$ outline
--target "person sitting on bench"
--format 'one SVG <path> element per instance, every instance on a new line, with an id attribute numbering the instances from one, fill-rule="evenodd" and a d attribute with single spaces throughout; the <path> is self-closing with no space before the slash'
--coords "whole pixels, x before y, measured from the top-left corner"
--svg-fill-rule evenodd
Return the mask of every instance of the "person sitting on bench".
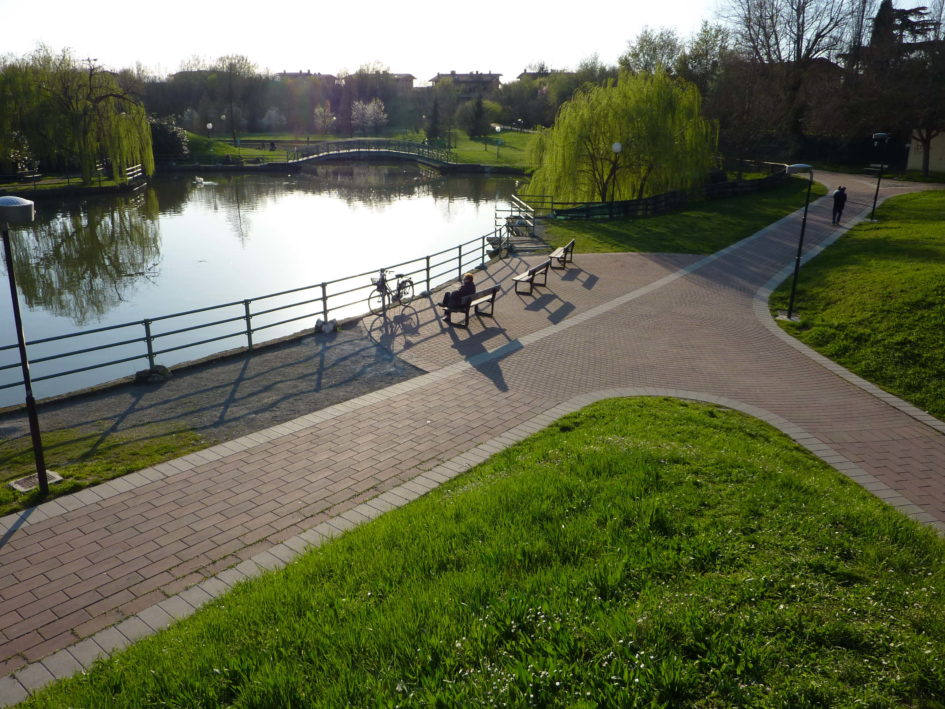
<path id="1" fill-rule="evenodd" d="M 454 291 L 445 293 L 443 298 L 442 307 L 449 308 L 457 308 L 462 307 L 463 296 L 476 294 L 476 287 L 474 281 L 474 274 L 469 272 L 464 275 L 462 284 L 459 289 Z"/>

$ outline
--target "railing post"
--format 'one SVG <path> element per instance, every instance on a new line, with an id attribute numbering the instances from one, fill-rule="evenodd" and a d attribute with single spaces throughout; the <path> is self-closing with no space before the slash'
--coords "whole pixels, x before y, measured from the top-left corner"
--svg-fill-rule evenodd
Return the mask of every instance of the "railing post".
<path id="1" fill-rule="evenodd" d="M 244 310 L 244 316 L 246 323 L 246 332 L 249 350 L 253 349 L 252 331 L 251 324 L 250 299 L 243 300 Z"/>
<path id="2" fill-rule="evenodd" d="M 463 276 L 462 253 L 462 246 L 461 243 L 458 247 L 458 273 L 457 280 L 462 283 Z"/>
<path id="3" fill-rule="evenodd" d="M 323 282 L 321 284 L 323 317 L 323 321 L 328 322 L 327 290 L 327 283 Z"/>
<path id="4" fill-rule="evenodd" d="M 431 276 L 430 255 L 425 256 L 426 290 L 428 293 L 432 291 L 431 282 Z"/>
<path id="5" fill-rule="evenodd" d="M 153 369 L 155 366 L 155 359 L 153 349 L 151 329 L 150 326 L 151 320 L 146 319 L 142 321 L 145 329 L 145 336 L 147 351 L 147 355 L 149 364 L 149 368 Z"/>
<path id="6" fill-rule="evenodd" d="M 487 236 L 484 234 L 481 239 L 481 263 L 485 264 L 486 258 L 486 242 Z M 495 229 L 492 235 L 495 236 Z"/>

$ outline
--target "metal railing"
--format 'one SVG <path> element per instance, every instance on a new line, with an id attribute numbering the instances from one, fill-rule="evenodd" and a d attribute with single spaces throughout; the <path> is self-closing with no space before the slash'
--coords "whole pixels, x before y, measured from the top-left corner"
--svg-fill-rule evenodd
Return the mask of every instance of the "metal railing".
<path id="1" fill-rule="evenodd" d="M 535 215 L 567 219 L 619 218 L 657 215 L 682 208 L 697 196 L 714 199 L 761 191 L 781 183 L 788 177 L 784 171 L 785 166 L 781 164 L 781 171 L 770 172 L 764 178 L 736 180 L 707 184 L 693 194 L 686 191 L 672 191 L 637 200 L 621 200 L 609 202 L 568 202 L 558 201 L 547 195 L 520 195 L 531 207 Z"/>
<path id="2" fill-rule="evenodd" d="M 31 376 L 33 383 L 137 361 L 144 362 L 153 370 L 160 357 L 169 357 L 163 364 L 171 365 L 241 347 L 252 349 L 257 343 L 256 335 L 294 323 L 302 323 L 295 333 L 313 328 L 317 320 L 353 318 L 368 313 L 367 299 L 375 287 L 371 281 L 378 271 L 369 271 L 351 276 L 256 297 L 130 322 L 29 341 L 27 345 L 35 355 L 30 357 L 30 366 L 49 370 L 53 365 L 65 368 Z M 491 249 L 488 242 L 498 234 L 494 231 L 445 250 L 386 267 L 412 278 L 421 296 L 452 280 L 461 281 L 463 274 L 484 264 Z M 0 366 L 0 374 L 21 367 L 18 361 Z M 22 378 L 0 385 L 0 390 L 22 385 Z M 17 349 L 16 345 L 0 346 L 0 357 Z M 114 354 L 106 361 L 96 361 L 95 355 L 107 351 Z M 175 354 L 200 348 L 196 355 L 186 357 Z M 235 342 L 230 347 L 210 346 L 227 340 Z M 102 343 L 104 333 L 109 333 L 113 338 Z"/>
<path id="3" fill-rule="evenodd" d="M 503 232 L 507 239 L 514 237 L 534 238 L 536 231 L 536 212 L 533 206 L 522 200 L 517 195 L 511 195 L 508 209 L 496 209 L 496 229 Z"/>
<path id="4" fill-rule="evenodd" d="M 303 160 L 323 156 L 338 154 L 347 156 L 363 152 L 380 152 L 411 155 L 443 163 L 450 162 L 452 158 L 452 151 L 448 149 L 411 141 L 407 141 L 387 139 L 353 139 L 351 140 L 322 142 L 297 148 L 298 159 Z"/>
<path id="5" fill-rule="evenodd" d="M 204 155 L 201 160 L 212 162 L 203 164 L 196 159 L 176 159 L 162 162 L 162 164 L 180 166 L 209 164 L 230 167 L 276 163 L 280 165 L 295 164 L 335 155 L 354 158 L 363 153 L 384 153 L 396 155 L 408 155 L 441 164 L 453 161 L 453 150 L 439 146 L 403 140 L 367 138 L 299 144 L 267 151 L 266 155 L 234 155 L 230 153 L 217 156 Z M 266 141 L 244 141 L 241 147 L 248 148 L 257 145 L 265 150 Z"/>

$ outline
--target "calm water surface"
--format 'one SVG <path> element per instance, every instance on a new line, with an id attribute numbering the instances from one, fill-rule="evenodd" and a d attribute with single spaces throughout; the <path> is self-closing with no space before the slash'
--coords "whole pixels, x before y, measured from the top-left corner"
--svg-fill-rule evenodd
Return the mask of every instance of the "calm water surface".
<path id="1" fill-rule="evenodd" d="M 496 204 L 503 204 L 514 190 L 515 179 L 480 176 L 434 177 L 410 165 L 387 166 L 358 164 L 322 167 L 307 175 L 202 175 L 202 182 L 191 175 L 162 176 L 139 195 L 37 202 L 34 228 L 12 231 L 17 282 L 28 341 L 236 301 L 367 272 L 452 247 L 492 231 Z M 146 359 L 33 384 L 38 399 L 128 375 L 147 366 Z M 0 296 L 0 345 L 16 344 L 8 288 Z M 245 339 L 198 350 L 186 350 L 157 360 L 169 365 L 245 343 Z M 53 364 L 35 363 L 30 370 L 35 377 L 88 363 L 68 360 Z M 22 386 L 0 390 L 0 406 L 23 402 Z M 312 325 L 307 322 L 272 331 L 259 339 L 270 339 Z M 19 379 L 19 368 L 0 372 L 0 385 Z M 16 350 L 0 352 L 0 366 L 18 362 Z M 132 350 L 110 352 L 107 360 L 142 352 L 142 344 Z M 95 346 L 100 335 L 76 339 L 76 347 Z M 44 345 L 30 345 L 29 355 L 33 361 L 45 355 Z"/>

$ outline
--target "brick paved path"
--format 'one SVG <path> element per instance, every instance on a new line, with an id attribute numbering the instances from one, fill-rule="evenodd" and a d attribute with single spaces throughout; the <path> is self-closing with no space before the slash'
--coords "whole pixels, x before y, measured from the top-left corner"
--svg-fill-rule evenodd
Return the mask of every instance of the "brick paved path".
<path id="1" fill-rule="evenodd" d="M 766 293 L 791 271 L 801 221 L 800 212 L 711 257 L 652 254 L 578 255 L 567 272 L 555 271 L 533 296 L 515 295 L 509 278 L 525 264 L 517 258 L 491 265 L 478 283 L 499 282 L 504 287 L 492 318 L 472 318 L 469 330 L 443 328 L 429 299 L 364 324 L 376 339 L 429 374 L 52 502 L 0 522 L 0 706 L 15 702 L 55 678 L 69 676 L 103 656 L 186 615 L 239 580 L 284 564 L 307 547 L 415 497 L 570 411 L 605 396 L 665 394 L 716 402 L 762 417 L 907 514 L 945 530 L 945 424 L 858 379 L 785 336 L 766 313 Z M 874 183 L 865 178 L 826 176 L 827 184 L 847 184 L 849 222 L 868 216 Z M 813 251 L 840 235 L 829 223 L 829 198 L 811 205 L 806 240 Z M 460 413 L 470 425 L 458 433 L 441 424 Z M 887 182 L 883 196 L 919 188 Z"/>

